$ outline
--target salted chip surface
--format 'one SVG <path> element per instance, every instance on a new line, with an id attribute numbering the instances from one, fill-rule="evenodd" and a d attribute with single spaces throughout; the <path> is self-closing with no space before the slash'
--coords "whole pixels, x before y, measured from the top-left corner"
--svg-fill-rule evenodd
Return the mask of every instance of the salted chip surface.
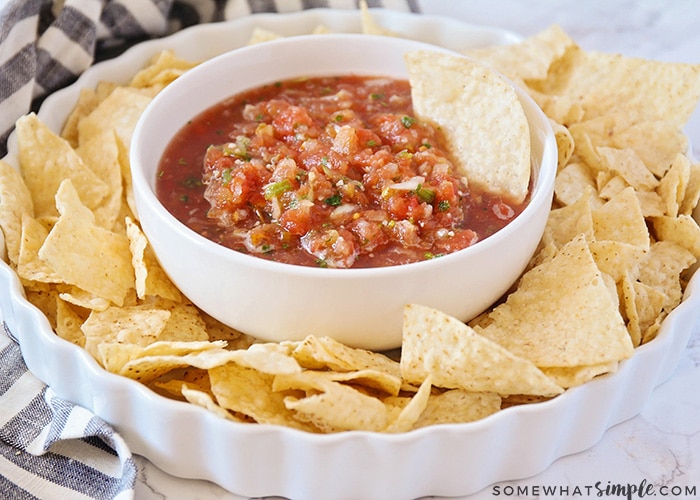
<path id="1" fill-rule="evenodd" d="M 415 428 L 439 424 L 472 422 L 486 417 L 500 410 L 502 398 L 496 393 L 471 392 L 459 389 L 452 389 L 441 393 L 430 395 L 424 410 L 415 424 Z"/>
<path id="2" fill-rule="evenodd" d="M 105 99 L 101 101 L 95 109 L 78 123 L 78 137 L 81 145 L 93 138 L 106 132 L 113 131 L 126 146 L 130 145 L 132 135 L 137 122 L 143 112 L 152 99 L 135 89 L 124 87 L 116 87 Z"/>
<path id="3" fill-rule="evenodd" d="M 72 284 L 121 306 L 127 294 L 134 284 L 134 275 L 128 241 L 124 235 L 112 232 L 97 225 L 93 214 L 81 201 L 71 182 L 68 178 L 61 185 L 56 196 L 56 203 L 60 217 L 49 233 L 38 254 L 66 283 Z"/>
<path id="4" fill-rule="evenodd" d="M 388 409 L 382 401 L 348 385 L 330 381 L 322 381 L 311 394 L 301 398 L 293 396 L 284 396 L 284 404 L 289 410 L 294 411 L 299 420 L 308 422 L 324 432 L 333 432 L 355 430 L 383 431 L 390 422 L 390 415 Z"/>
<path id="5" fill-rule="evenodd" d="M 20 245 L 22 218 L 25 214 L 34 217 L 34 208 L 31 194 L 19 172 L 6 162 L 0 160 L 0 229 L 4 236 L 4 241 L 10 263 L 16 264 L 18 257 Z"/>
<path id="6" fill-rule="evenodd" d="M 406 432 L 415 427 L 418 420 L 424 412 L 426 408 L 431 395 L 432 381 L 429 376 L 423 382 L 416 392 L 393 420 L 388 425 L 383 432 L 395 433 L 400 432 Z"/>
<path id="7" fill-rule="evenodd" d="M 295 418 L 294 413 L 285 406 L 285 394 L 274 392 L 272 388 L 273 376 L 250 368 L 241 366 L 234 363 L 229 363 L 209 370 L 211 389 L 217 403 L 223 408 L 245 416 L 259 423 L 277 424 L 317 433 L 317 427 Z"/>
<path id="8" fill-rule="evenodd" d="M 632 355 L 633 347 L 617 304 L 609 292 L 606 283 L 591 254 L 584 236 L 578 236 L 563 247 L 552 260 L 543 263 L 527 272 L 522 278 L 517 290 L 510 294 L 506 302 L 496 307 L 490 314 L 491 322 L 483 328 L 476 328 L 480 334 L 496 342 L 516 355 L 530 360 L 540 367 L 564 367 L 599 364 L 611 361 L 624 359 Z"/>
<path id="9" fill-rule="evenodd" d="M 111 307 L 102 311 L 93 311 L 82 325 L 81 328 L 86 338 L 86 350 L 97 357 L 99 344 L 116 342 L 130 344 L 143 347 L 155 341 L 164 330 L 171 314 L 167 311 L 138 305 L 127 307 Z"/>
<path id="10" fill-rule="evenodd" d="M 164 86 L 170 83 L 190 69 L 198 64 L 178 57 L 172 50 L 164 50 L 156 55 L 148 66 L 143 69 L 136 74 L 129 83 L 130 87 L 141 88 L 156 85 L 160 85 Z"/>
<path id="11" fill-rule="evenodd" d="M 404 308 L 403 344 L 400 364 L 402 375 L 407 381 L 419 384 L 429 377 L 435 386 L 446 388 L 458 388 L 476 392 L 493 392 L 504 395 L 519 394 L 556 395 L 563 390 L 546 376 L 530 361 L 513 354 L 494 342 L 476 333 L 474 329 L 453 317 L 434 309 L 418 305 L 409 305 Z"/>
<path id="12" fill-rule="evenodd" d="M 648 249 L 650 244 L 649 234 L 640 203 L 632 187 L 627 187 L 617 194 L 603 205 L 592 212 L 593 227 L 596 240 L 609 240 L 622 242 Z"/>
<path id="13" fill-rule="evenodd" d="M 29 281 L 35 281 L 45 283 L 62 283 L 63 279 L 45 262 L 39 258 L 38 253 L 45 241 L 48 235 L 48 231 L 45 226 L 29 215 L 25 214 L 22 218 L 21 235 L 21 241 L 19 250 L 19 254 L 16 258 L 16 273 L 22 278 Z"/>
<path id="14" fill-rule="evenodd" d="M 541 370 L 553 379 L 561 386 L 565 388 L 569 388 L 583 384 L 598 376 L 609 373 L 613 373 L 617 370 L 618 364 L 617 360 L 593 365 L 588 365 L 572 367 L 545 367 Z"/>
<path id="15" fill-rule="evenodd" d="M 553 25 L 518 43 L 507 45 L 497 45 L 489 47 L 472 49 L 465 51 L 465 55 L 489 64 L 501 73 L 515 80 L 541 79 L 546 78 L 551 63 L 562 56 L 568 47 L 574 44 L 573 40 L 557 25 Z"/>
<path id="16" fill-rule="evenodd" d="M 591 190 L 586 190 L 584 194 L 578 198 L 578 200 L 571 204 L 560 208 L 551 210 L 548 219 L 543 236 L 543 242 L 553 244 L 556 248 L 560 248 L 579 235 L 583 234 L 588 240 L 594 240 L 594 226 L 590 199 L 592 195 Z"/>
<path id="17" fill-rule="evenodd" d="M 158 262 L 140 226 L 129 217 L 125 217 L 126 232 L 132 257 L 132 262 L 135 272 L 135 287 L 138 298 L 143 299 L 148 296 L 157 296 L 176 301 L 182 300 L 182 295 L 169 278 Z"/>
<path id="18" fill-rule="evenodd" d="M 109 186 L 104 182 L 89 168 L 85 164 L 69 143 L 49 129 L 35 114 L 31 113 L 17 120 L 16 128 L 19 151 L 20 170 L 32 197 L 36 216 L 57 215 L 55 197 L 61 183 L 66 179 L 70 179 L 82 202 L 91 209 L 96 208 L 108 194 Z"/>
<path id="19" fill-rule="evenodd" d="M 695 258 L 700 258 L 700 227 L 695 219 L 688 215 L 681 215 L 677 217 L 672 217 L 664 216 L 651 218 L 653 228 L 658 238 L 665 241 L 670 241 L 675 243 L 691 252 Z"/>
<path id="20" fill-rule="evenodd" d="M 102 201 L 94 207 L 95 218 L 98 225 L 112 230 L 119 217 L 123 195 L 123 188 L 119 162 L 119 153 L 115 135 L 110 131 L 86 141 L 76 151 L 85 164 L 108 188 L 107 194 Z"/>
<path id="21" fill-rule="evenodd" d="M 584 197 L 589 198 L 591 193 L 595 192 L 596 186 L 590 170 L 586 165 L 579 163 L 570 163 L 560 169 L 555 179 L 555 185 L 554 192 L 556 200 L 563 205 L 570 205 Z"/>
<path id="22" fill-rule="evenodd" d="M 381 371 L 396 377 L 400 377 L 400 371 L 399 364 L 395 361 L 382 354 L 362 349 L 351 348 L 329 337 L 307 336 L 304 340 L 294 347 L 291 354 L 303 367 L 313 369 L 329 369 L 337 371 L 350 371 L 366 369 Z"/>
<path id="23" fill-rule="evenodd" d="M 675 217 L 679 214 L 691 176 L 691 164 L 689 159 L 683 154 L 678 154 L 671 166 L 659 183 L 657 191 L 661 197 L 664 205 L 665 215 Z"/>
<path id="24" fill-rule="evenodd" d="M 540 90 L 570 103 L 569 107 L 580 106 L 587 121 L 603 116 L 620 114 L 625 116 L 627 124 L 656 121 L 667 121 L 672 123 L 676 129 L 681 129 L 689 119 L 700 97 L 700 64 L 671 63 L 585 50 L 571 50 L 551 68 L 547 78 Z"/>
<path id="25" fill-rule="evenodd" d="M 486 190 L 506 196 L 518 203 L 523 201 L 528 192 L 531 170 L 529 125 L 516 91 L 504 78 L 487 66 L 474 60 L 445 53 L 424 50 L 410 52 L 405 55 L 412 91 L 413 106 L 417 117 L 440 128 L 444 136 L 456 167 L 471 183 L 482 186 Z"/>

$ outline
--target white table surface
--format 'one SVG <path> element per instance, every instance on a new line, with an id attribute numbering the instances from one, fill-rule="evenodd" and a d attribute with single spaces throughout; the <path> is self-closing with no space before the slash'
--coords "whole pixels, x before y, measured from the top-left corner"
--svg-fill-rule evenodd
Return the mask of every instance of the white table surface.
<path id="1" fill-rule="evenodd" d="M 547 470 L 532 478 L 493 485 L 468 498 L 476 500 L 499 498 L 598 498 L 597 482 L 602 487 L 650 484 L 657 498 L 700 498 L 700 328 L 696 328 L 677 369 L 670 379 L 655 390 L 639 415 L 610 429 L 596 445 L 586 451 L 557 460 Z M 529 36 L 557 22 L 582 48 L 673 62 L 700 63 L 700 1 L 696 0 L 595 0 L 591 1 L 569 0 L 418 0 L 424 14 L 446 16 L 467 22 L 495 26 Z M 139 458 L 140 472 L 136 493 L 137 500 L 174 499 L 237 499 L 241 498 L 210 483 L 175 478 L 164 473 L 143 459 Z M 693 116 L 687 128 L 695 158 L 700 158 L 700 109 Z M 554 494 L 546 494 L 545 488 L 554 488 Z M 641 498 L 637 492 L 632 498 Z"/>
<path id="2" fill-rule="evenodd" d="M 596 445 L 586 451 L 557 460 L 547 470 L 532 478 L 490 486 L 468 499 L 517 498 L 598 498 L 597 482 L 603 489 L 607 486 L 650 485 L 658 498 L 700 498 L 700 327 L 696 329 L 677 368 L 670 379 L 655 390 L 639 415 L 610 429 Z M 700 63 L 700 0 L 588 0 L 417 0 L 424 14 L 449 16 L 470 23 L 496 26 L 529 36 L 556 22 L 584 48 L 668 61 Z M 139 467 L 136 500 L 187 499 L 214 500 L 243 498 L 205 481 L 185 480 L 168 475 L 141 457 L 136 457 Z M 687 128 L 695 158 L 700 158 L 700 109 L 693 116 Z M 641 498 L 638 492 L 631 498 Z"/>

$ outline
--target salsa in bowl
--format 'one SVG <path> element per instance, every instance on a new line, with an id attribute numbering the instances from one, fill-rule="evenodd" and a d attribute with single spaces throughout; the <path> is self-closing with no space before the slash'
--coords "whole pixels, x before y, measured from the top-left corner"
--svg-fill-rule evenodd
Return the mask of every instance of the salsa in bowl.
<path id="1" fill-rule="evenodd" d="M 360 35 L 311 35 L 284 39 L 234 50 L 196 67 L 167 87 L 148 107 L 137 126 L 131 146 L 131 164 L 138 217 L 161 264 L 175 284 L 200 308 L 228 325 L 264 340 L 296 340 L 312 334 L 328 336 L 352 346 L 378 350 L 399 347 L 403 306 L 414 303 L 435 307 L 465 321 L 475 316 L 503 295 L 523 271 L 540 240 L 550 208 L 557 157 L 555 140 L 545 115 L 522 91 L 510 86 L 527 121 L 527 183 L 525 195 L 490 191 L 488 182 L 480 182 L 458 164 L 463 157 L 445 125 L 424 119 L 410 100 L 415 91 L 405 57 L 408 53 L 461 58 L 440 48 L 406 39 Z"/>
<path id="2" fill-rule="evenodd" d="M 379 267 L 411 263 L 434 258 L 468 247 L 496 232 L 513 219 L 526 205 L 469 185 L 467 178 L 455 168 L 438 128 L 416 119 L 411 104 L 411 87 L 408 81 L 382 77 L 344 75 L 327 77 L 297 78 L 266 84 L 223 101 L 195 117 L 178 132 L 161 159 L 156 187 L 159 200 L 182 222 L 200 234 L 227 247 L 267 259 L 291 264 L 338 268 Z"/>

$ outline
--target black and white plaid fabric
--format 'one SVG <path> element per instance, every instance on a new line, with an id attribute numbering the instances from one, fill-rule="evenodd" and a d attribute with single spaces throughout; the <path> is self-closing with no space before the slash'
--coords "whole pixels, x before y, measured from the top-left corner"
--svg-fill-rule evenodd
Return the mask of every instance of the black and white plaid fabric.
<path id="1" fill-rule="evenodd" d="M 17 118 L 37 107 L 46 95 L 73 82 L 82 72 L 97 61 L 117 55 L 130 46 L 144 40 L 165 35 L 194 24 L 227 20 L 255 13 L 278 12 L 319 7 L 353 9 L 359 6 L 355 0 L 0 0 L 0 158 L 5 156 L 7 139 Z M 133 499 L 137 468 L 130 451 L 122 439 L 110 426 L 90 412 L 57 397 L 27 370 L 18 347 L 4 329 L 0 327 L 0 499 Z M 366 0 L 369 8 L 380 7 L 407 12 L 419 12 L 417 0 Z"/>

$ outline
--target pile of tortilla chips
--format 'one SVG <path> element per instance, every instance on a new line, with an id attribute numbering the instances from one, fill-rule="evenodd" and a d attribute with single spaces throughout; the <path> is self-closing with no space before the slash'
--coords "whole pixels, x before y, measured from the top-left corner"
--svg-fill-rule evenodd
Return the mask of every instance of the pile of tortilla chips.
<path id="1" fill-rule="evenodd" d="M 58 335 L 88 350 L 105 369 L 139 381 L 163 395 L 199 405 L 229 420 L 283 425 L 312 432 L 358 430 L 401 432 L 428 425 L 479 420 L 505 407 L 555 397 L 566 389 L 612 371 L 640 345 L 654 339 L 665 316 L 680 303 L 688 271 L 700 254 L 700 228 L 691 215 L 700 197 L 700 165 L 689 160 L 682 128 L 700 97 L 700 66 L 662 63 L 584 51 L 556 26 L 516 45 L 473 50 L 469 55 L 487 63 L 522 86 L 551 118 L 560 150 L 555 202 L 542 242 L 527 271 L 505 299 L 468 324 L 418 304 L 405 306 L 403 347 L 398 357 L 350 348 L 318 334 L 298 342 L 260 343 L 211 319 L 186 300 L 161 270 L 141 229 L 130 192 L 128 153 L 131 132 L 142 110 L 158 91 L 193 65 L 165 51 L 126 85 L 104 84 L 85 90 L 60 135 L 50 131 L 33 113 L 18 120 L 19 171 L 0 161 L 0 218 L 9 262 L 25 286 L 27 299 L 43 311 Z M 371 33 L 381 29 L 370 20 Z"/>

